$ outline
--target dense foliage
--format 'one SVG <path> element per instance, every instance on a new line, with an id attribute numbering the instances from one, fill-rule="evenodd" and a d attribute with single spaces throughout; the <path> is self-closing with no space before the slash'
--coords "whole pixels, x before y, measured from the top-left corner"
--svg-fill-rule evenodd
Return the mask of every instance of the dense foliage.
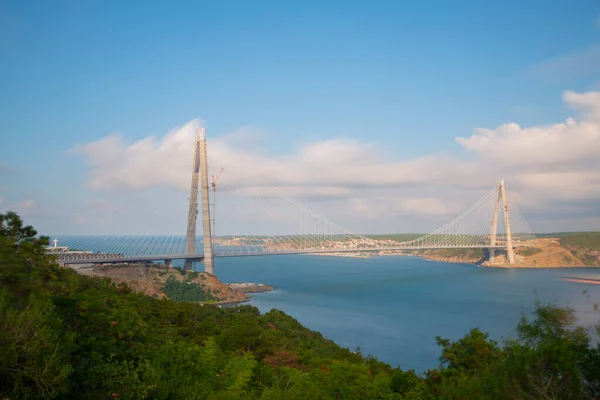
<path id="1" fill-rule="evenodd" d="M 539 237 L 554 237 L 559 238 L 562 246 L 569 247 L 574 247 L 594 251 L 600 251 L 600 232 L 566 232 L 562 233 L 556 233 L 540 234 Z"/>
<path id="2" fill-rule="evenodd" d="M 57 266 L 43 251 L 48 238 L 36 238 L 33 228 L 24 226 L 15 214 L 0 215 L 0 377 L 0 398 L 89 399 L 305 399 L 584 399 L 600 397 L 600 359 L 598 347 L 592 346 L 587 331 L 576 326 L 572 310 L 538 305 L 533 320 L 523 319 L 517 330 L 517 339 L 500 345 L 490 340 L 487 335 L 475 329 L 458 341 L 437 338 L 442 350 L 440 367 L 422 376 L 390 366 L 340 347 L 316 332 L 308 330 L 292 318 L 277 310 L 261 315 L 256 308 L 249 306 L 227 308 L 157 299 L 134 293 L 127 286 L 79 275 L 70 269 Z"/>
<path id="3" fill-rule="evenodd" d="M 456 248 L 452 249 L 439 249 L 426 251 L 426 253 L 435 255 L 439 257 L 454 258 L 459 258 L 480 260 L 486 258 L 486 253 L 485 255 L 484 249 L 476 248 Z"/>
<path id="4" fill-rule="evenodd" d="M 571 251 L 572 255 L 580 259 L 585 265 L 592 266 L 600 266 L 600 232 L 578 232 L 574 233 L 559 234 L 561 246 L 568 248 Z"/>
<path id="5" fill-rule="evenodd" d="M 196 302 L 201 302 L 214 301 L 215 297 L 209 292 L 204 289 L 204 287 L 195 283 L 190 280 L 181 281 L 176 279 L 171 275 L 167 280 L 162 288 L 162 290 L 168 298 L 175 301 Z"/>

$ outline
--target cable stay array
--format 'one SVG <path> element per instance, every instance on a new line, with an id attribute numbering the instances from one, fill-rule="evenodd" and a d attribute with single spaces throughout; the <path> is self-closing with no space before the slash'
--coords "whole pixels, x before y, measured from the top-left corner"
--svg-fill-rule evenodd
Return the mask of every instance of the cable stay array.
<path id="1" fill-rule="evenodd" d="M 496 185 L 464 212 L 440 228 L 420 238 L 408 241 L 371 237 L 350 231 L 318 215 L 277 188 L 256 177 L 245 176 L 237 170 L 235 180 L 222 177 L 219 195 L 224 204 L 219 206 L 221 215 L 240 216 L 226 208 L 231 205 L 247 213 L 255 213 L 260 216 L 255 219 L 246 232 L 216 237 L 217 246 L 216 255 L 225 255 L 267 253 L 324 253 L 413 249 L 456 248 L 490 248 L 494 239 L 495 247 L 506 247 L 507 235 L 501 204 L 496 208 L 494 202 L 499 203 L 500 184 Z M 523 243 L 536 237 L 524 219 L 515 204 L 508 204 L 511 211 L 512 238 L 517 243 Z M 266 234 L 258 234 L 249 230 L 267 225 L 273 232 Z M 492 231 L 495 209 L 498 215 L 495 236 Z M 209 167 L 218 170 L 220 164 L 209 159 Z M 218 221 L 226 217 L 218 216 Z"/>
<path id="2" fill-rule="evenodd" d="M 417 239 L 402 241 L 389 234 L 385 238 L 352 232 L 317 214 L 288 194 L 285 187 L 272 185 L 259 178 L 247 175 L 233 166 L 220 164 L 217 152 L 208 152 L 209 200 L 210 204 L 213 252 L 218 257 L 254 255 L 371 252 L 390 252 L 406 250 L 447 248 L 506 248 L 511 239 L 514 246 L 523 245 L 536 237 L 514 203 L 507 202 L 503 190 L 503 182 L 498 183 L 465 211 L 438 229 Z M 197 254 L 191 255 L 186 250 L 185 220 L 181 212 L 181 235 L 116 235 L 59 236 L 49 250 L 55 252 L 61 260 L 113 261 L 126 260 L 163 260 L 190 257 L 202 258 L 203 238 L 196 235 Z M 178 209 L 185 210 L 190 202 L 190 193 L 182 188 L 170 189 L 163 200 Z M 156 208 L 151 210 L 145 209 L 144 219 L 160 221 L 164 210 Z M 143 201 L 133 192 L 129 201 L 133 204 Z"/>

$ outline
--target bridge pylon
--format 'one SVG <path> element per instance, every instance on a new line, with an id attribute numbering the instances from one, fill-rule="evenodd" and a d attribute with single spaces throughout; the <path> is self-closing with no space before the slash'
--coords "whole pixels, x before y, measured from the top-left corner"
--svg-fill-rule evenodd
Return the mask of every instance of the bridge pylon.
<path id="1" fill-rule="evenodd" d="M 502 201 L 505 230 L 507 254 L 506 257 L 508 264 L 514 264 L 515 260 L 514 249 L 512 243 L 512 239 L 509 215 L 509 208 L 506 193 L 504 179 L 501 179 L 497 186 L 497 190 L 496 199 L 494 203 L 494 211 L 491 229 L 490 242 L 489 262 L 493 263 L 495 259 L 495 247 L 497 242 L 498 215 L 500 202 Z"/>
<path id="2" fill-rule="evenodd" d="M 208 168 L 206 138 L 204 128 L 199 128 L 199 147 L 201 168 L 200 169 L 202 204 L 203 239 L 205 272 L 214 275 L 214 258 L 212 238 L 209 193 Z"/>
<path id="3" fill-rule="evenodd" d="M 198 190 L 200 186 L 202 205 L 203 239 L 205 272 L 214 275 L 214 258 L 212 241 L 209 196 L 206 141 L 205 128 L 199 128 L 196 133 L 194 144 L 194 153 L 191 185 L 190 190 L 188 219 L 186 243 L 186 256 L 196 256 L 196 257 L 185 259 L 184 265 L 184 269 L 191 270 L 194 259 L 197 259 L 196 239 L 196 227 L 198 211 Z"/>

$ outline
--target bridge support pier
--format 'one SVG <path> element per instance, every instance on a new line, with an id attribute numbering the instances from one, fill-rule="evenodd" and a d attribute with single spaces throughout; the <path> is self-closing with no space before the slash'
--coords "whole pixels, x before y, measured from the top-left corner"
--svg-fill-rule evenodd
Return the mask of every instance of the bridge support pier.
<path id="1" fill-rule="evenodd" d="M 171 269 L 173 267 L 172 263 L 172 259 L 167 259 L 163 260 L 165 261 L 165 266 L 167 269 Z"/>
<path id="2" fill-rule="evenodd" d="M 497 236 L 498 214 L 500 201 L 502 201 L 504 216 L 504 220 L 506 240 L 506 260 L 508 264 L 514 264 L 515 262 L 514 249 L 512 243 L 512 239 L 509 215 L 508 205 L 504 181 L 502 178 L 498 185 L 496 199 L 494 203 L 494 211 L 491 230 L 490 241 L 491 248 L 489 254 L 489 262 L 492 263 L 495 261 L 495 247 L 497 243 Z"/>

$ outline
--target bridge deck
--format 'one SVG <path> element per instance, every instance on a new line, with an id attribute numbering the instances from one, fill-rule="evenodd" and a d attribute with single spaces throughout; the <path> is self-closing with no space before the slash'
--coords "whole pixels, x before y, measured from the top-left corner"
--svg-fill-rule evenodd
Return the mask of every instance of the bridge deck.
<path id="1" fill-rule="evenodd" d="M 389 251 L 412 250 L 454 249 L 473 249 L 477 248 L 496 249 L 505 249 L 505 246 L 485 246 L 425 246 L 403 247 L 369 248 L 341 249 L 301 249 L 274 251 L 238 252 L 232 251 L 215 253 L 215 257 L 237 257 L 260 256 L 287 255 L 310 254 L 354 253 L 361 252 L 380 252 Z M 101 254 L 78 254 L 62 256 L 57 255 L 57 260 L 65 265 L 70 264 L 103 264 L 126 263 L 171 260 L 178 260 L 187 259 L 198 262 L 205 260 L 203 254 L 184 255 L 180 254 L 174 255 L 132 256 L 114 257 L 114 255 L 104 256 Z"/>

